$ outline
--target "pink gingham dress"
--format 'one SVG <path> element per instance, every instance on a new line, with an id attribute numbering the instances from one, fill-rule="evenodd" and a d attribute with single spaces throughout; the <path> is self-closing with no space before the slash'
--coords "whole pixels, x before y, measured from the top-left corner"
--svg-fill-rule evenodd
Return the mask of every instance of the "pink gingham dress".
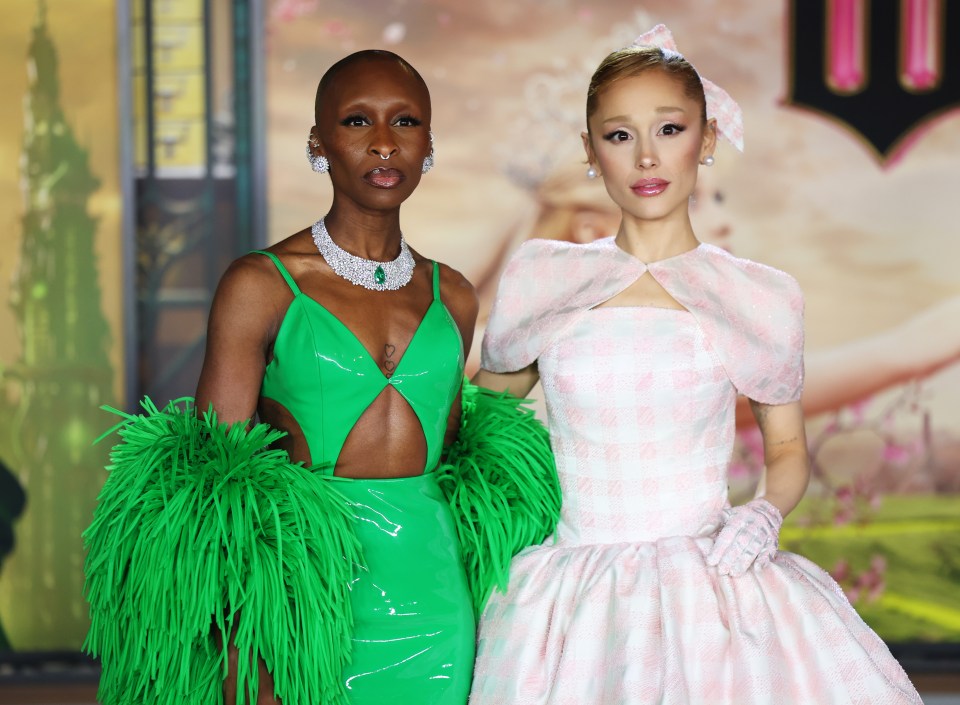
<path id="1" fill-rule="evenodd" d="M 714 539 L 703 527 L 715 522 L 727 501 L 727 468 L 734 440 L 734 408 L 738 392 L 767 405 L 799 400 L 803 370 L 802 294 L 789 275 L 704 244 L 679 256 L 646 265 L 619 249 L 610 238 L 586 246 L 535 240 L 522 245 L 505 272 L 484 340 L 482 367 L 495 372 L 515 371 L 537 360 L 544 391 L 551 437 L 563 492 L 563 513 L 554 538 L 521 553 L 512 561 L 508 593 L 494 593 L 482 616 L 471 705 L 739 705 L 920 704 L 919 696 L 883 642 L 862 621 L 835 582 L 817 566 L 797 554 L 780 552 L 768 568 L 736 578 L 722 577 L 704 563 Z M 686 309 L 595 307 L 620 292 L 647 271 Z"/>

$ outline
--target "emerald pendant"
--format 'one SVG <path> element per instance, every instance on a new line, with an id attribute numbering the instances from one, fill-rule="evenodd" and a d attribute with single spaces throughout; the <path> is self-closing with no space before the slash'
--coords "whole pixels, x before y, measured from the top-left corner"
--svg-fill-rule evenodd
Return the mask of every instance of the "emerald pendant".
<path id="1" fill-rule="evenodd" d="M 336 274 L 353 284 L 364 287 L 372 291 L 393 291 L 401 288 L 411 281 L 416 262 L 402 235 L 400 237 L 400 252 L 394 260 L 386 262 L 380 262 L 355 256 L 339 247 L 332 239 L 322 218 L 315 222 L 311 229 L 313 240 L 319 252 Z"/>

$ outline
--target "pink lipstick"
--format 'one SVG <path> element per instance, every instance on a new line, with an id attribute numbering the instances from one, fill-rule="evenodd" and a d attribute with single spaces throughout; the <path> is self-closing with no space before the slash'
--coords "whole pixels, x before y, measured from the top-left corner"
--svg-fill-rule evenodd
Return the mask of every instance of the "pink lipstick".
<path id="1" fill-rule="evenodd" d="M 655 178 L 641 179 L 630 186 L 631 190 L 639 196 L 646 197 L 651 197 L 656 196 L 664 192 L 668 187 L 670 182 L 663 179 Z"/>
<path id="2" fill-rule="evenodd" d="M 378 167 L 366 173 L 363 177 L 366 182 L 377 188 L 388 189 L 396 187 L 404 180 L 405 176 L 402 171 L 392 168 Z"/>

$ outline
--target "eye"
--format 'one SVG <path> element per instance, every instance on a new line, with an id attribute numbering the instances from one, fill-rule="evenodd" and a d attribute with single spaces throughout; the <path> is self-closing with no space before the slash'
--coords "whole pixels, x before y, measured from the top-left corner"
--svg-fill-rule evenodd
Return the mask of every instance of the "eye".
<path id="1" fill-rule="evenodd" d="M 394 125 L 400 127 L 415 127 L 421 125 L 421 120 L 411 115 L 404 115 L 399 117 L 395 119 Z"/>
<path id="2" fill-rule="evenodd" d="M 602 139 L 614 143 L 620 143 L 630 139 L 630 135 L 625 130 L 619 129 L 618 130 L 614 130 L 604 135 Z"/>
<path id="3" fill-rule="evenodd" d="M 368 126 L 372 123 L 364 116 L 359 114 L 354 114 L 346 117 L 340 122 L 341 125 L 349 127 L 359 127 Z"/>
<path id="4" fill-rule="evenodd" d="M 682 133 L 685 129 L 685 127 L 674 123 L 670 123 L 665 125 L 661 128 L 660 133 L 666 136 L 671 136 L 676 135 Z"/>

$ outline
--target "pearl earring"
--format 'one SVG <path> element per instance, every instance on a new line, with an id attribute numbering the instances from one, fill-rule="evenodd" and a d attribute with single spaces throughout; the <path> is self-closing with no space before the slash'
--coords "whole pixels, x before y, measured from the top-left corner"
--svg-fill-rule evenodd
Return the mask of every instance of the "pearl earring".
<path id="1" fill-rule="evenodd" d="M 705 166 L 709 167 L 714 165 L 715 161 L 714 157 L 711 155 L 709 155 L 704 158 L 702 162 Z"/>
<path id="2" fill-rule="evenodd" d="M 596 169 L 592 166 L 590 166 L 586 173 L 587 178 L 592 179 L 597 178 L 599 174 Z"/>

